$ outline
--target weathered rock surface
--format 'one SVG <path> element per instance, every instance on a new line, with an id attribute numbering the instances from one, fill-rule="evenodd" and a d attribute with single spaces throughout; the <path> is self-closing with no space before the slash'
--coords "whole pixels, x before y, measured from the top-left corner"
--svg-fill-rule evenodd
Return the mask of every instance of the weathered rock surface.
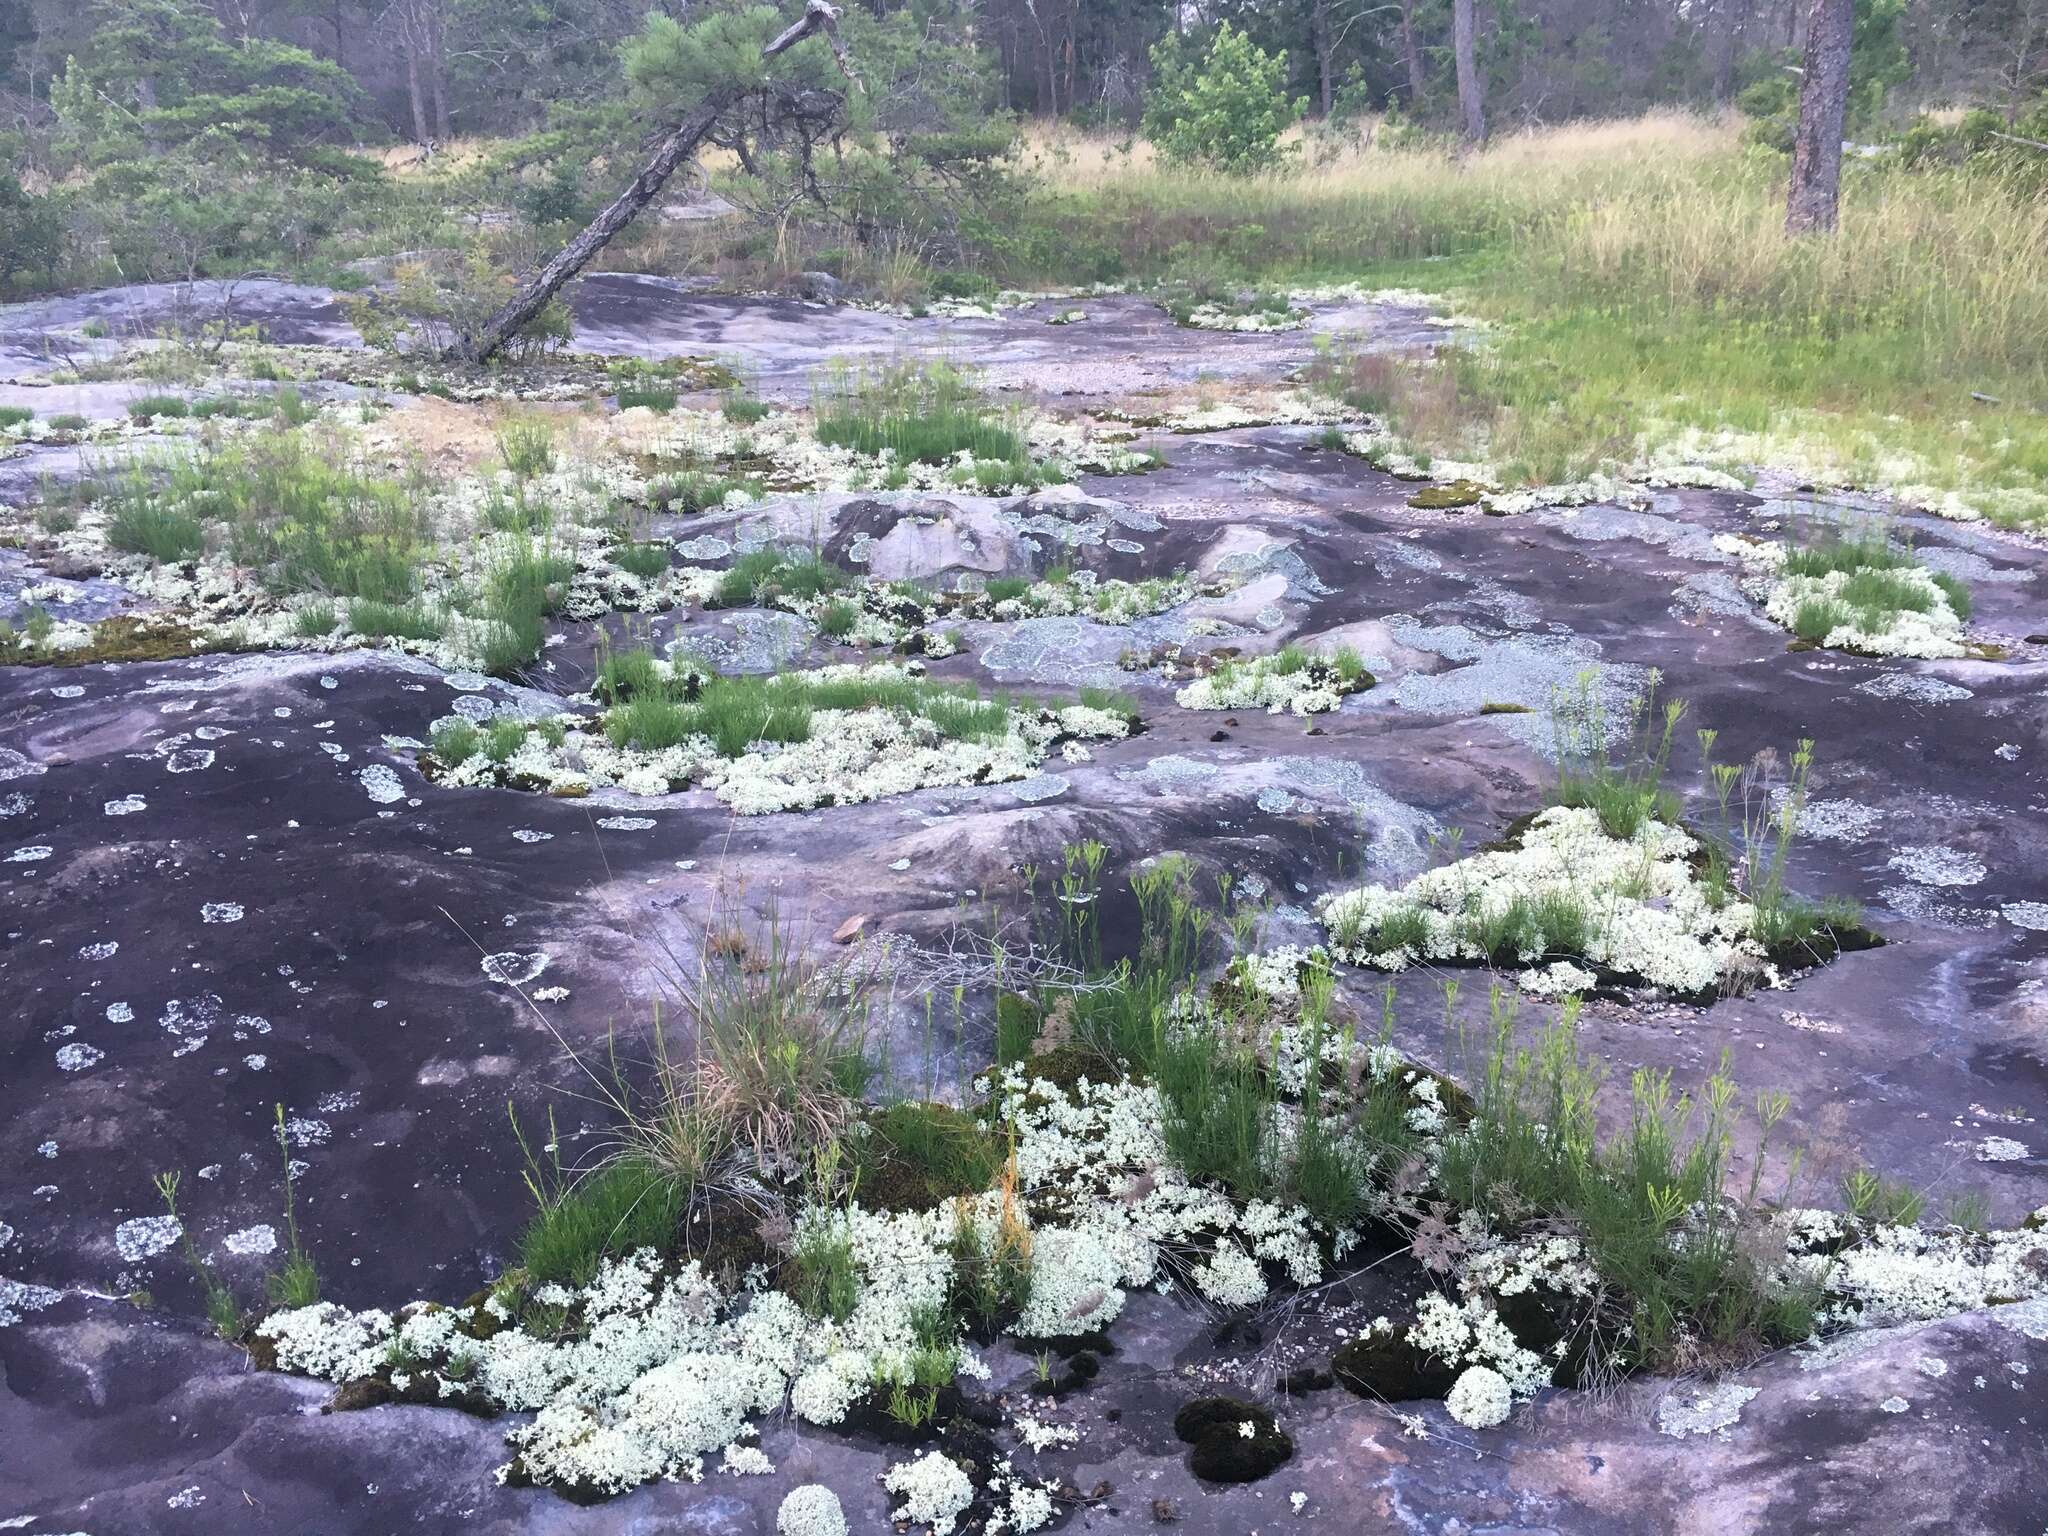
<path id="1" fill-rule="evenodd" d="M 1133 689 L 1148 726 L 1138 737 L 1027 781 L 736 822 L 709 794 L 564 801 L 506 791 L 440 790 L 388 738 L 423 739 L 429 721 L 527 704 L 525 695 L 371 654 L 0 669 L 0 1519 L 29 1532 L 761 1532 L 795 1483 L 829 1482 L 859 1530 L 882 1530 L 885 1456 L 869 1447 L 782 1426 L 764 1435 L 774 1477 L 648 1487 L 598 1510 L 495 1487 L 502 1430 L 449 1411 L 317 1415 L 319 1385 L 247 1371 L 238 1351 L 204 1341 L 177 1248 L 125 1226 L 158 1211 L 156 1170 L 186 1170 L 182 1204 L 201 1249 L 247 1289 L 278 1227 L 273 1105 L 284 1104 L 300 1174 L 301 1220 L 331 1296 L 355 1306 L 458 1297 L 506 1262 L 527 1206 L 504 1106 L 542 1115 L 551 1090 L 572 1082 L 564 1052 L 645 1017 L 665 936 L 772 891 L 822 939 L 858 913 L 868 934 L 941 943 L 963 914 L 1022 904 L 1017 868 L 1051 868 L 1065 843 L 1099 837 L 1118 868 L 1165 848 L 1257 880 L 1273 902 L 1269 942 L 1312 937 L 1315 895 L 1363 877 L 1393 878 L 1431 858 L 1430 837 L 1454 828 L 1475 846 L 1539 802 L 1551 771 L 1546 711 L 1587 670 L 1636 682 L 1654 667 L 1728 761 L 1817 743 L 1805 834 L 1791 880 L 1806 892 L 1853 896 L 1892 941 L 1812 976 L 1703 1010 L 1594 1004 L 1583 1023 L 1587 1046 L 1617 1066 L 1665 1066 L 1695 1084 L 1726 1054 L 1743 1093 L 1782 1087 L 1807 1150 L 1805 1195 L 1825 1201 L 1837 1176 L 1867 1164 L 1934 1192 L 1984 1191 L 2001 1220 L 2048 1202 L 2048 650 L 2016 642 L 2008 660 L 1885 663 L 1786 647 L 1786 635 L 1759 622 L 1713 534 L 1775 527 L 1787 509 L 1730 492 L 1659 492 L 1642 504 L 1487 519 L 1406 505 L 1410 487 L 1341 454 L 1310 447 L 1313 432 L 1276 426 L 1177 439 L 1170 467 L 1139 478 L 1086 481 L 1086 498 L 806 498 L 664 531 L 724 538 L 760 518 L 814 530 L 883 576 L 1041 568 L 1056 556 L 1109 575 L 1232 570 L 1249 578 L 1232 596 L 1125 627 L 1078 618 L 968 627 L 969 653 L 933 671 L 1023 690 L 1111 682 Z M 1481 1436 L 1421 1408 L 1429 1439 L 1340 1390 L 1278 1410 L 1295 1458 L 1263 1483 L 1196 1486 L 1172 1410 L 1218 1375 L 1271 1392 L 1256 1354 L 1207 1345 L 1211 1322 L 1148 1297 L 1117 1328 L 1119 1353 L 1081 1402 L 1090 1429 L 1080 1449 L 1040 1458 L 1097 1501 L 1063 1528 L 1148 1529 L 1165 1500 L 1183 1530 L 1220 1536 L 1288 1528 L 1438 1532 L 1981 1531 L 2036 1536 L 2048 1523 L 2048 1439 L 2034 1385 L 2048 1366 L 2037 1308 L 1995 1310 L 1861 1340 L 1817 1369 L 1788 1355 L 1731 1379 L 1749 1397 L 1726 1428 L 1673 1438 L 1646 1383 L 1606 1403 L 1561 1396 Z M 1192 379 L 1198 369 L 1274 379 L 1307 354 L 1300 335 L 1218 337 L 1177 331 L 1135 301 L 1091 301 L 1089 326 L 1049 327 L 1028 312 L 992 321 L 913 322 L 852 308 L 696 297 L 651 279 L 591 278 L 579 290 L 579 339 L 612 351 L 721 353 L 789 390 L 821 354 L 883 353 L 940 337 L 1027 389 L 1086 395 Z M 1220 717 L 1175 709 L 1169 688 L 1116 664 L 1124 652 L 1182 640 L 1268 650 L 1288 639 L 1348 641 L 1381 679 L 1333 715 Z M 1968 572 L 1979 625 L 2016 638 L 2048 628 L 2048 555 L 2032 543 L 1926 518 L 1901 519 L 1929 557 Z M 764 668 L 810 646 L 784 615 L 675 615 L 656 629 L 664 639 L 698 626 Z M 1454 1069 L 1435 977 L 1398 977 L 1399 1045 Z M 111 298 L 0 314 L 0 343 L 101 311 Z M 279 292 L 279 328 L 337 340 L 326 299 Z M 1714 1385 L 1671 1389 L 1677 1418 L 1708 1425 L 1739 1393 Z M 945 1035 L 940 1082 L 986 1057 L 986 1019 Z M 588 682 L 586 628 L 551 653 L 562 694 Z M 48 574 L 0 553 L 0 617 Z M 503 977 L 569 988 L 543 1021 Z M 893 1020 L 897 1060 L 917 1060 L 922 1012 Z M 597 1108 L 558 1099 L 565 1138 L 602 1124 Z M 1352 1003 L 1376 1018 L 1381 977 L 1347 981 Z M 1409 322 L 1395 313 L 1357 314 L 1395 345 Z M 81 612 L 120 597 L 75 580 Z M 1026 1377 L 1022 1358 L 1002 1360 L 997 1386 Z M 1484 988 L 1468 983 L 1459 1009 L 1477 1017 Z"/>

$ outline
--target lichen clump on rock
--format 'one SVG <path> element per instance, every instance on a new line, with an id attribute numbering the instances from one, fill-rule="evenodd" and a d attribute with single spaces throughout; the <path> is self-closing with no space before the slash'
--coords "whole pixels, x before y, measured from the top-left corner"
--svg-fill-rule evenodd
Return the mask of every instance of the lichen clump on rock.
<path id="1" fill-rule="evenodd" d="M 1878 530 L 1850 536 L 1836 532 L 1809 544 L 1777 544 L 1725 534 L 1714 539 L 1716 547 L 1738 556 L 1759 573 L 1750 586 L 1760 594 L 1766 616 L 1810 645 L 1874 656 L 1953 660 L 1971 654 L 1965 629 L 1972 608 L 1968 588 L 1955 577 L 1929 569 Z"/>
<path id="2" fill-rule="evenodd" d="M 1076 760 L 1088 756 L 1087 741 L 1116 741 L 1131 734 L 1133 719 L 1117 710 L 1089 704 L 1027 706 L 924 683 L 921 663 L 851 665 L 728 682 L 686 662 L 651 662 L 642 690 L 616 704 L 601 723 L 574 714 L 539 722 L 495 721 L 483 733 L 458 718 L 436 722 L 432 760 L 439 782 L 451 786 L 496 785 L 572 794 L 611 785 L 639 795 L 661 795 L 694 786 L 709 789 L 737 812 L 749 815 L 858 803 L 925 788 L 1006 783 L 1029 778 L 1055 749 Z"/>
<path id="3" fill-rule="evenodd" d="M 1629 839 L 1609 835 L 1591 808 L 1554 806 L 1534 816 L 1514 846 L 1480 852 L 1423 874 L 1399 888 L 1372 884 L 1321 899 L 1317 912 L 1330 932 L 1333 953 L 1349 962 L 1395 971 L 1421 961 L 1462 961 L 1541 969 L 1523 974 L 1523 990 L 1546 993 L 1586 991 L 1600 978 L 1580 960 L 1612 975 L 1690 995 L 1709 990 L 1734 969 L 1763 967 L 1765 951 L 1750 935 L 1755 915 L 1749 903 L 1731 896 L 1716 906 L 1694 871 L 1695 840 L 1680 828 L 1649 818 Z"/>
<path id="4" fill-rule="evenodd" d="M 1261 709 L 1268 713 L 1302 716 L 1336 710 L 1345 696 L 1371 688 L 1375 681 L 1355 652 L 1343 648 L 1326 657 L 1290 645 L 1275 654 L 1246 660 L 1224 658 L 1208 673 L 1176 691 L 1175 700 L 1181 707 L 1196 710 Z"/>

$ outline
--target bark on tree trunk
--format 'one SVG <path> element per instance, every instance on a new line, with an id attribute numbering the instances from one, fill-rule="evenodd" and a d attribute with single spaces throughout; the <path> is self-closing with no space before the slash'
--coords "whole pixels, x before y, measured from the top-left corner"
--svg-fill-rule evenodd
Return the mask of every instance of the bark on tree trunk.
<path id="1" fill-rule="evenodd" d="M 420 77 L 420 52 L 416 36 L 409 24 L 405 28 L 407 81 L 416 142 L 424 147 L 432 139 Z"/>
<path id="2" fill-rule="evenodd" d="M 1333 106 L 1333 49 L 1331 43 L 1327 0 L 1316 0 L 1311 13 L 1311 27 L 1318 68 L 1320 109 L 1323 119 L 1329 119 Z"/>
<path id="3" fill-rule="evenodd" d="M 461 339 L 452 350 L 476 363 L 489 358 L 540 313 L 553 296 L 651 203 L 676 170 L 691 157 L 725 112 L 740 104 L 751 93 L 737 85 L 720 87 L 671 127 L 630 185 L 534 276 L 473 335 Z M 831 48 L 837 68 L 856 92 L 863 86 L 836 26 L 843 12 L 829 0 L 808 0 L 804 15 L 762 47 L 762 58 L 772 58 L 811 36 L 823 36 Z"/>
<path id="4" fill-rule="evenodd" d="M 1409 109 L 1411 113 L 1419 111 L 1426 84 L 1422 58 L 1415 39 L 1413 23 L 1414 0 L 1401 0 L 1401 40 L 1410 92 Z"/>
<path id="5" fill-rule="evenodd" d="M 1474 0 L 1453 0 L 1453 17 L 1455 69 L 1464 138 L 1475 144 L 1485 140 L 1485 129 L 1482 85 L 1476 68 Z"/>
<path id="6" fill-rule="evenodd" d="M 430 93 L 437 139 L 446 144 L 451 138 L 450 123 L 446 101 L 445 73 L 444 20 L 439 5 L 430 1 L 423 6 L 423 17 L 428 43 Z"/>
<path id="7" fill-rule="evenodd" d="M 675 124 L 629 186 L 490 318 L 477 334 L 459 343 L 459 349 L 470 361 L 485 361 L 539 314 L 557 292 L 654 199 L 677 168 L 692 156 L 734 98 L 729 92 L 709 98 Z"/>
<path id="8" fill-rule="evenodd" d="M 1813 0 L 1808 16 L 1804 69 L 1792 161 L 1785 226 L 1788 237 L 1834 230 L 1837 219 L 1839 185 L 1854 19 L 1854 0 Z"/>

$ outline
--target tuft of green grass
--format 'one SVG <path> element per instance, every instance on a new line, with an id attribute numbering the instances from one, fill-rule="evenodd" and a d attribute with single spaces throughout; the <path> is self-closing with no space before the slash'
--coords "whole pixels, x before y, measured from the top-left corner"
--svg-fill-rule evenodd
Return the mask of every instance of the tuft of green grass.
<path id="1" fill-rule="evenodd" d="M 574 561 L 539 541 L 527 540 L 502 554 L 486 575 L 481 615 L 491 622 L 482 643 L 483 669 L 495 675 L 508 675 L 537 658 L 544 639 L 546 617 L 558 609 L 574 571 Z"/>
<path id="2" fill-rule="evenodd" d="M 437 760 L 449 768 L 457 767 L 478 754 L 483 744 L 482 734 L 475 724 L 465 719 L 451 718 L 438 723 L 430 734 L 430 747 Z"/>
<path id="3" fill-rule="evenodd" d="M 831 639 L 843 639 L 852 632 L 859 618 L 859 610 L 855 604 L 844 599 L 834 599 L 818 612 L 817 622 L 820 632 Z"/>
<path id="4" fill-rule="evenodd" d="M 349 625 L 356 633 L 375 638 L 399 638 L 421 641 L 438 640 L 446 633 L 446 623 L 442 615 L 419 602 L 393 603 L 359 597 L 349 605 Z"/>
<path id="5" fill-rule="evenodd" d="M 1553 730 L 1560 773 L 1553 803 L 1594 810 L 1608 836 L 1631 839 L 1650 819 L 1674 824 L 1682 813 L 1682 801 L 1664 782 L 1677 725 L 1686 711 L 1684 701 L 1671 700 L 1659 708 L 1656 702 L 1657 675 L 1652 673 L 1647 687 L 1628 701 L 1622 720 L 1612 722 L 1594 674 L 1581 674 L 1572 692 L 1562 692 L 1553 703 Z"/>
<path id="6" fill-rule="evenodd" d="M 1007 576 L 988 579 L 985 585 L 985 594 L 991 604 L 1021 599 L 1030 592 L 1033 582 L 1028 576 Z"/>
<path id="7" fill-rule="evenodd" d="M 846 585 L 850 577 L 812 553 L 786 554 L 773 549 L 762 549 L 739 556 L 722 577 L 707 605 L 713 607 L 747 606 L 769 602 L 779 596 L 805 600 L 825 595 Z"/>
<path id="8" fill-rule="evenodd" d="M 520 1238 L 521 1263 L 531 1284 L 588 1285 L 606 1259 L 622 1257 L 647 1246 L 666 1253 L 676 1245 L 684 1206 L 684 1192 L 676 1181 L 644 1162 L 629 1158 L 611 1162 L 577 1180 L 544 1202 Z"/>
<path id="9" fill-rule="evenodd" d="M 113 547 L 126 552 L 144 554 L 161 563 L 174 563 L 196 557 L 204 551 L 205 531 L 198 518 L 176 506 L 142 496 L 120 498 L 108 526 L 108 541 Z"/>
<path id="10" fill-rule="evenodd" d="M 1910 552 L 1893 543 L 1880 529 L 1866 529 L 1847 534 L 1836 530 L 1812 541 L 1788 548 L 1783 568 L 1787 575 L 1820 577 L 1832 574 L 1905 569 L 1917 564 Z"/>
<path id="11" fill-rule="evenodd" d="M 1792 629 L 1798 638 L 1813 644 L 1822 644 L 1830 633 L 1850 623 L 1852 616 L 1844 606 L 1827 598 L 1811 598 L 1801 603 L 1794 613 Z"/>
<path id="12" fill-rule="evenodd" d="M 967 452 L 978 462 L 989 461 L 1011 477 L 1006 483 L 1039 483 L 1044 474 L 1033 466 L 1029 448 L 1017 423 L 988 402 L 972 375 L 945 363 L 908 361 L 871 366 L 839 365 L 828 371 L 813 393 L 818 440 L 872 457 L 889 456 L 898 463 L 943 464 Z"/>
<path id="13" fill-rule="evenodd" d="M 35 412 L 30 407 L 10 405 L 0 405 L 0 430 L 26 423 L 34 418 Z"/>
<path id="14" fill-rule="evenodd" d="M 650 505 L 682 515 L 694 515 L 721 505 L 730 493 L 738 491 L 753 495 L 761 490 L 761 481 L 752 475 L 723 475 L 700 469 L 694 469 L 656 477 L 649 481 L 646 494 Z"/>
<path id="15" fill-rule="evenodd" d="M 614 564 L 643 581 L 656 581 L 671 568 L 671 547 L 665 540 L 628 541 L 618 544 L 611 549 L 610 556 Z"/>
<path id="16" fill-rule="evenodd" d="M 673 388 L 654 386 L 622 386 L 617 391 L 616 400 L 619 411 L 637 408 L 643 408 L 662 414 L 673 412 L 678 399 L 678 392 Z"/>
<path id="17" fill-rule="evenodd" d="M 765 418 L 771 412 L 768 404 L 757 397 L 739 390 L 727 391 L 722 404 L 722 412 L 727 419 L 743 425 L 752 425 Z"/>
<path id="18" fill-rule="evenodd" d="M 332 602 L 316 601 L 302 606 L 294 616 L 294 630 L 300 636 L 306 638 L 318 638 L 331 634 L 342 623 L 342 616 Z"/>
<path id="19" fill-rule="evenodd" d="M 553 470 L 556 462 L 555 434 L 551 425 L 543 418 L 528 418 L 506 422 L 495 435 L 501 459 L 517 479 L 530 479 Z"/>
<path id="20" fill-rule="evenodd" d="M 130 416 L 138 420 L 148 421 L 163 418 L 183 418 L 189 414 L 191 407 L 183 397 L 169 395 L 149 395 L 130 402 L 127 409 Z"/>

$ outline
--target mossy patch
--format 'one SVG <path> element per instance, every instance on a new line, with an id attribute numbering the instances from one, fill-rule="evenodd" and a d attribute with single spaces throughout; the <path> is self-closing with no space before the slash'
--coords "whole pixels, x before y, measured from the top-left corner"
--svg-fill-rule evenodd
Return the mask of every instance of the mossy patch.
<path id="1" fill-rule="evenodd" d="M 1292 1458 L 1294 1444 L 1266 1409 L 1232 1398 L 1219 1396 L 1192 1400 L 1178 1411 L 1173 1422 L 1176 1435 L 1193 1446 L 1190 1465 L 1197 1476 L 1213 1482 L 1246 1483 L 1265 1477 Z"/>
<path id="2" fill-rule="evenodd" d="M 74 666 L 103 663 L 172 660 L 207 653 L 230 653 L 247 648 L 211 639 L 189 626 L 175 621 L 117 615 L 93 626 L 93 639 L 84 646 L 59 650 L 36 650 L 20 644 L 10 650 L 0 649 L 0 664 Z"/>
<path id="3" fill-rule="evenodd" d="M 1117 1074 L 1107 1067 L 1100 1055 L 1076 1044 L 1064 1044 L 1028 1057 L 1023 1064 L 1023 1072 L 1030 1081 L 1042 1080 L 1071 1095 L 1083 1077 L 1095 1082 L 1113 1081 Z"/>
<path id="4" fill-rule="evenodd" d="M 1460 509 L 1477 505 L 1485 494 L 1485 487 L 1467 479 L 1459 479 L 1442 484 L 1430 486 L 1410 496 L 1407 504 L 1412 508 L 1431 510 Z"/>
<path id="5" fill-rule="evenodd" d="M 1331 1372 L 1338 1383 L 1360 1397 L 1392 1403 L 1442 1398 L 1456 1381 L 1458 1370 L 1428 1355 L 1409 1342 L 1405 1325 L 1388 1332 L 1378 1332 L 1354 1338 L 1337 1350 L 1331 1362 Z"/>
<path id="6" fill-rule="evenodd" d="M 1004 1149 L 975 1117 L 946 1104 L 907 1102 L 889 1106 L 871 1116 L 856 1154 L 857 1198 L 866 1207 L 892 1212 L 928 1210 L 956 1196 L 980 1194 L 991 1186 L 1004 1163 Z"/>

